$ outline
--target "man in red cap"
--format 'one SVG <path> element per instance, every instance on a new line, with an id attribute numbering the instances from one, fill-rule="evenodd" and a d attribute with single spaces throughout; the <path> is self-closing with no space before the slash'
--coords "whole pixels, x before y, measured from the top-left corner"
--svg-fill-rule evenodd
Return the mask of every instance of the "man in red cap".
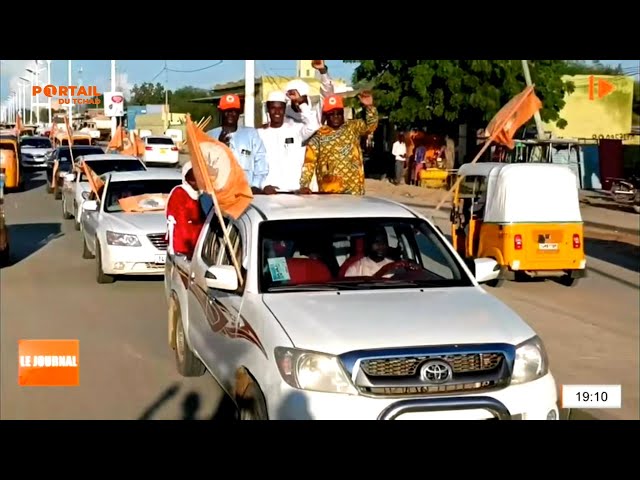
<path id="1" fill-rule="evenodd" d="M 264 183 L 269 171 L 266 155 L 266 149 L 256 128 L 251 127 L 237 126 L 242 111 L 240 97 L 235 94 L 226 94 L 220 100 L 218 108 L 222 116 L 222 125 L 207 132 L 209 136 L 215 138 L 229 146 L 246 175 L 250 186 L 255 193 L 275 193 L 273 192 L 263 192 Z"/>
<path id="2" fill-rule="evenodd" d="M 374 132 L 378 124 L 378 113 L 373 104 L 373 98 L 370 92 L 362 92 L 358 97 L 365 111 L 365 120 L 359 119 L 350 120 L 345 122 L 343 97 L 336 95 L 331 95 L 323 100 L 323 114 L 326 122 L 308 142 L 300 181 L 301 193 L 311 193 L 309 186 L 315 172 L 319 191 L 329 193 L 341 193 L 357 195 L 364 195 L 364 164 L 360 141 L 361 137 L 368 135 Z"/>

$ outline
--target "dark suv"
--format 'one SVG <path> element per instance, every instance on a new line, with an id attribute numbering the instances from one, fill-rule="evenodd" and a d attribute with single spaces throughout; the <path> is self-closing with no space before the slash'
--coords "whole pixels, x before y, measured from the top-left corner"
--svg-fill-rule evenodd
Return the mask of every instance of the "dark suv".
<path id="1" fill-rule="evenodd" d="M 98 154 L 105 154 L 103 148 L 96 146 L 78 145 L 73 147 L 65 146 L 58 147 L 46 158 L 46 173 L 48 184 L 48 192 L 53 194 L 54 190 L 52 186 L 53 168 L 55 160 L 59 160 L 58 167 L 58 175 L 61 176 L 71 171 L 72 165 L 71 157 L 76 158 L 82 156 Z M 57 191 L 54 198 L 59 199 L 61 196 L 61 192 Z"/>

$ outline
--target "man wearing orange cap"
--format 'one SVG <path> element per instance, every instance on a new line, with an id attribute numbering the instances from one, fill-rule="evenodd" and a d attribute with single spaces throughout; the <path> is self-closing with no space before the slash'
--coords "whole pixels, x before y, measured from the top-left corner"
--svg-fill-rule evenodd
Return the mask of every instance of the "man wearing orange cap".
<path id="1" fill-rule="evenodd" d="M 207 132 L 209 136 L 215 138 L 229 146 L 245 173 L 254 193 L 276 193 L 263 191 L 264 183 L 269 171 L 266 155 L 266 149 L 256 128 L 238 126 L 241 110 L 241 102 L 239 96 L 234 94 L 226 94 L 220 100 L 218 108 L 222 115 L 222 125 Z"/>
<path id="2" fill-rule="evenodd" d="M 374 132 L 378 124 L 378 117 L 377 110 L 373 104 L 373 98 L 370 92 L 362 92 L 358 97 L 365 111 L 365 120 L 359 119 L 344 121 L 344 105 L 342 96 L 333 95 L 324 99 L 322 111 L 326 122 L 308 142 L 300 181 L 301 193 L 310 193 L 309 185 L 315 172 L 320 192 L 364 195 L 364 164 L 360 141 L 361 137 L 368 135 Z"/>

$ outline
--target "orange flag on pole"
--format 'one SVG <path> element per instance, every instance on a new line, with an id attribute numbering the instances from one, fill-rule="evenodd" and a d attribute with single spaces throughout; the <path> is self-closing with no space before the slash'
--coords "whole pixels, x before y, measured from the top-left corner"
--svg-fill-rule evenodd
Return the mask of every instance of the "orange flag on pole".
<path id="1" fill-rule="evenodd" d="M 513 139 L 518 129 L 533 117 L 535 113 L 541 109 L 542 103 L 535 94 L 533 85 L 527 87 L 502 107 L 489 123 L 485 130 L 485 135 L 488 137 L 483 146 L 470 163 L 476 163 L 493 142 L 503 145 L 512 150 L 515 146 Z M 459 185 L 463 179 L 459 176 L 455 183 L 445 194 L 434 210 L 438 211 L 449 196 Z"/>
<path id="2" fill-rule="evenodd" d="M 252 191 L 245 174 L 231 150 L 223 143 L 209 136 L 200 128 L 194 124 L 188 114 L 186 124 L 187 140 L 194 173 L 199 189 L 210 194 L 223 213 L 234 219 L 238 218 L 249 206 L 253 198 Z"/>
<path id="3" fill-rule="evenodd" d="M 22 120 L 20 115 L 18 114 L 16 118 L 16 123 L 15 127 L 16 137 L 18 137 L 19 139 L 23 126 Z"/>
<path id="4" fill-rule="evenodd" d="M 518 129 L 531 119 L 542 107 L 542 103 L 535 94 L 533 86 L 528 86 L 520 93 L 514 97 L 505 105 L 500 110 L 493 118 L 485 129 L 486 136 L 491 140 L 512 149 L 516 146 L 513 138 Z"/>
<path id="5" fill-rule="evenodd" d="M 86 163 L 87 162 L 82 162 L 81 167 L 88 180 L 91 189 L 95 194 L 97 198 L 100 198 L 101 190 L 104 186 L 104 182 L 99 177 Z"/>
<path id="6" fill-rule="evenodd" d="M 68 138 L 68 142 L 70 146 L 73 146 L 73 131 L 69 123 L 69 121 L 68 117 L 65 117 L 64 120 L 67 134 Z"/>

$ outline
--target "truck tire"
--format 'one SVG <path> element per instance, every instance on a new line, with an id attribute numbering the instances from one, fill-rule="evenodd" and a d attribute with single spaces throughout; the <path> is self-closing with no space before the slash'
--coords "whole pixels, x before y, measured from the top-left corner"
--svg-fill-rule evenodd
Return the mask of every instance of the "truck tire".
<path id="1" fill-rule="evenodd" d="M 189 347 L 186 340 L 179 307 L 172 310 L 175 317 L 175 354 L 177 370 L 183 377 L 197 377 L 201 376 L 205 373 L 206 369 L 204 365 L 194 354 Z"/>
<path id="2" fill-rule="evenodd" d="M 266 403 L 263 392 L 255 382 L 251 382 L 242 395 L 237 398 L 238 414 L 239 420 L 268 420 L 268 413 Z"/>

